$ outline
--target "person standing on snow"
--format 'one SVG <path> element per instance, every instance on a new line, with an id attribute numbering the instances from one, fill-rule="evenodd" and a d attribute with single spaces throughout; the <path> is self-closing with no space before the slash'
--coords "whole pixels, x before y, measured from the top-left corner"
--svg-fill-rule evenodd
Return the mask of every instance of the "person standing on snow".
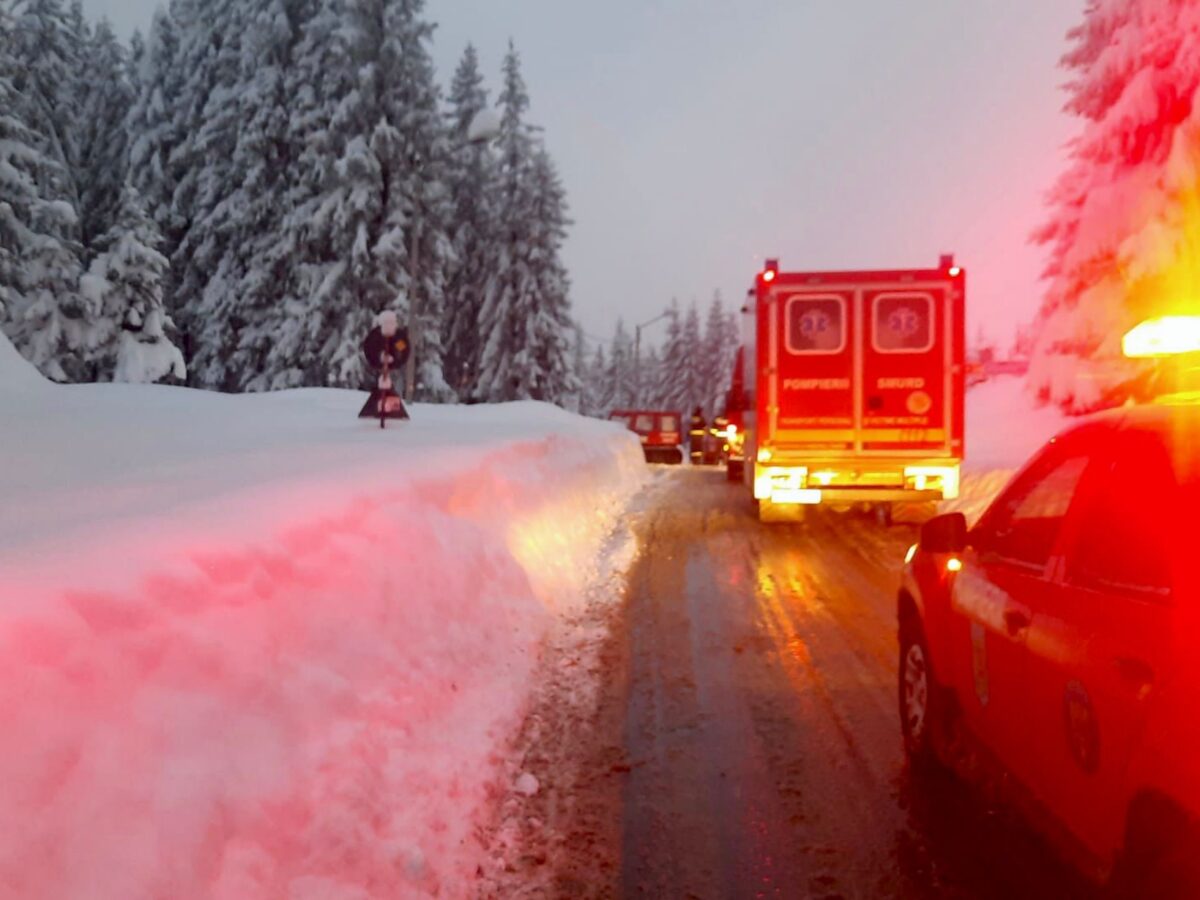
<path id="1" fill-rule="evenodd" d="M 376 374 L 376 384 L 359 414 L 359 418 L 386 418 L 405 419 L 409 417 L 402 401 L 394 386 L 394 380 L 397 374 L 402 372 L 410 352 L 407 329 L 400 328 L 396 312 L 386 309 L 377 316 L 375 325 L 363 341 L 362 348 L 370 371 Z"/>
<path id="2" fill-rule="evenodd" d="M 702 407 L 696 406 L 691 417 L 689 427 L 689 454 L 692 463 L 697 465 L 702 463 L 705 437 L 707 426 Z"/>

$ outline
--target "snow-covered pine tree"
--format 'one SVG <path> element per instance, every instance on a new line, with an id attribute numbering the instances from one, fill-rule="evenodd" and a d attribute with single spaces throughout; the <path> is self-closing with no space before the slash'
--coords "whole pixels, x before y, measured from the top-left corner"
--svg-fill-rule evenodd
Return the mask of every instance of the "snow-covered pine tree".
<path id="1" fill-rule="evenodd" d="M 77 52 L 73 22 L 58 0 L 31 0 L 14 5 L 11 17 L 0 7 L 0 301 L 5 306 L 0 320 L 16 348 L 46 375 L 59 381 L 81 378 L 86 370 L 82 349 L 88 341 L 90 325 L 77 292 L 81 268 L 77 212 L 78 194 L 70 173 L 67 132 L 75 113 L 72 75 Z"/>
<path id="2" fill-rule="evenodd" d="M 149 213 L 164 234 L 162 252 L 169 258 L 174 254 L 184 223 L 172 217 L 173 199 L 179 177 L 178 165 L 172 163 L 172 155 L 182 138 L 177 128 L 176 114 L 181 98 L 185 70 L 182 64 L 178 26 L 171 11 L 175 3 L 167 8 L 159 7 L 154 16 L 143 53 L 135 62 L 133 103 L 126 120 L 129 148 L 129 178 L 141 195 Z"/>
<path id="3" fill-rule="evenodd" d="M 486 342 L 481 358 L 480 394 L 494 401 L 530 398 L 557 402 L 570 388 L 566 363 L 567 284 L 558 253 L 567 222 L 561 188 L 546 156 L 536 144 L 524 119 L 529 103 L 516 51 L 511 42 L 504 64 L 504 86 L 500 101 L 503 112 L 499 140 L 499 226 L 497 230 L 497 256 L 481 316 Z"/>
<path id="4" fill-rule="evenodd" d="M 487 95 L 475 48 L 468 44 L 454 76 L 449 90 L 451 147 L 448 176 L 452 210 L 449 230 L 453 253 L 447 264 L 445 295 L 445 371 L 448 382 L 463 398 L 475 392 L 484 337 L 479 321 L 488 277 L 494 253 L 496 214 L 493 201 L 496 187 L 496 168 L 492 154 L 486 146 L 470 140 L 469 130 L 477 115 L 488 107 Z"/>
<path id="5" fill-rule="evenodd" d="M 710 412 L 707 395 L 708 387 L 704 379 L 704 369 L 707 363 L 705 349 L 702 339 L 701 322 L 697 304 L 694 299 L 689 305 L 683 321 L 682 338 L 686 362 L 680 386 L 684 409 L 689 412 L 696 406 L 702 406 L 707 417 Z"/>
<path id="6" fill-rule="evenodd" d="M 572 324 L 570 313 L 569 277 L 561 260 L 561 250 L 568 224 L 565 192 L 552 161 L 543 144 L 535 146 L 531 176 L 533 220 L 525 249 L 529 255 L 529 265 L 534 281 L 536 318 L 532 324 L 530 350 L 536 373 L 536 386 L 530 393 L 535 398 L 559 404 L 576 390 L 578 385 L 570 364 L 569 337 Z"/>
<path id="7" fill-rule="evenodd" d="M 609 375 L 609 366 L 605 353 L 603 344 L 598 344 L 590 363 L 587 376 L 584 380 L 583 388 L 588 415 L 604 418 L 615 408 Z"/>
<path id="8" fill-rule="evenodd" d="M 677 300 L 673 298 L 667 312 L 664 341 L 661 351 L 656 394 L 659 401 L 664 407 L 683 412 L 690 412 L 691 408 L 686 405 L 689 399 L 686 388 L 688 377 L 687 369 L 690 361 L 690 354 L 684 342 L 683 325 Z"/>
<path id="9" fill-rule="evenodd" d="M 170 219 L 182 226 L 171 257 L 173 289 L 172 311 L 193 354 L 188 366 L 194 381 L 201 386 L 226 390 L 236 387 L 235 373 L 226 365 L 238 346 L 238 333 L 242 324 L 235 314 L 237 301 L 235 295 L 241 273 L 232 269 L 225 251 L 239 237 L 230 226 L 233 199 L 237 194 L 241 175 L 232 164 L 241 124 L 238 92 L 244 59 L 244 43 L 249 33 L 249 0 L 177 0 L 172 8 L 180 39 L 177 63 L 185 73 L 174 107 L 171 129 L 180 139 L 171 151 L 170 166 L 176 174 Z"/>
<path id="10" fill-rule="evenodd" d="M 98 320 L 106 324 L 94 353 L 104 366 L 103 377 L 126 382 L 156 382 L 170 375 L 180 381 L 187 377 L 183 357 L 165 332 L 171 323 L 163 307 L 163 283 L 170 263 L 156 248 L 161 238 L 157 226 L 146 212 L 136 189 L 128 184 L 122 194 L 112 229 L 97 243 L 107 247 L 93 262 L 83 280 L 82 291 L 96 309 Z"/>
<path id="11" fill-rule="evenodd" d="M 453 253 L 448 232 L 451 213 L 450 196 L 447 189 L 447 132 L 440 110 L 440 97 L 429 47 L 435 27 L 425 17 L 423 0 L 388 0 L 384 12 L 385 34 L 380 54 L 381 108 L 394 131 L 382 155 L 388 202 L 385 212 L 385 240 L 401 263 L 399 287 L 409 311 L 411 348 L 416 368 L 417 399 L 443 402 L 455 397 L 444 376 L 442 337 L 446 265 Z"/>
<path id="12" fill-rule="evenodd" d="M 205 303 L 215 299 L 238 321 L 237 344 L 226 363 L 226 382 L 239 390 L 262 390 L 285 385 L 276 356 L 271 353 L 294 312 L 288 293 L 295 256 L 293 237 L 285 226 L 294 201 L 297 151 L 291 121 L 293 98 L 288 92 L 294 50 L 313 11 L 313 0 L 269 0 L 257 4 L 244 39 L 245 52 L 237 94 L 241 123 L 234 152 L 233 170 L 238 180 L 236 191 L 221 209 L 224 228 L 234 237 L 228 243 L 215 291 L 205 291 Z"/>
<path id="13" fill-rule="evenodd" d="M 637 398 L 634 373 L 633 349 L 633 341 L 625 327 L 623 320 L 618 318 L 603 379 L 604 387 L 603 395 L 607 409 L 628 409 L 636 406 Z"/>
<path id="14" fill-rule="evenodd" d="M 731 332 L 731 319 L 719 291 L 715 291 L 705 319 L 703 342 L 703 355 L 700 367 L 703 405 L 713 414 L 723 411 L 725 393 L 729 388 L 737 342 L 736 332 Z"/>
<path id="15" fill-rule="evenodd" d="M 1081 134 L 1071 145 L 1071 162 L 1050 196 L 1051 218 L 1034 236 L 1050 247 L 1046 286 L 1029 384 L 1038 395 L 1075 412 L 1122 400 L 1121 382 L 1127 373 L 1120 361 L 1121 334 L 1143 317 L 1172 312 L 1191 302 L 1200 276 L 1200 110 L 1194 102 L 1200 82 L 1200 5 L 1179 0 L 1089 0 L 1082 24 L 1069 34 L 1073 44 L 1063 63 L 1071 72 L 1067 109 L 1083 119 Z"/>
<path id="16" fill-rule="evenodd" d="M 77 155 L 73 167 L 79 186 L 79 232 L 87 263 L 105 249 L 100 239 L 117 220 L 122 202 L 122 188 L 126 180 L 129 153 L 127 119 L 134 97 L 129 78 L 128 53 L 117 39 L 107 21 L 101 21 L 90 34 L 75 75 L 79 86 L 78 96 L 79 118 L 75 127 Z"/>
<path id="17" fill-rule="evenodd" d="M 312 14 L 304 21 L 286 80 L 286 93 L 290 100 L 290 134 L 295 160 L 280 231 L 291 252 L 284 311 L 267 358 L 272 388 L 306 385 L 361 386 L 365 377 L 358 347 L 375 313 L 391 304 L 395 290 L 394 279 L 380 284 L 373 248 L 384 210 L 381 168 L 370 147 L 371 135 L 381 121 L 377 95 L 377 67 L 382 28 L 382 6 L 375 0 L 316 0 Z"/>
<path id="18" fill-rule="evenodd" d="M 651 344 L 642 350 L 638 368 L 640 373 L 638 378 L 639 386 L 636 405 L 640 408 L 657 409 L 664 407 L 659 395 L 662 362 L 658 348 Z"/>

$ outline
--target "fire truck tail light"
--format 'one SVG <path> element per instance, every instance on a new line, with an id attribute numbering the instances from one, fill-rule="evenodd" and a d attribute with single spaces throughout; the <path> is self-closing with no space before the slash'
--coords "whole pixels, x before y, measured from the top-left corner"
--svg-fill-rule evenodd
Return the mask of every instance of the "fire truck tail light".
<path id="1" fill-rule="evenodd" d="M 761 463 L 769 463 L 773 457 L 773 453 L 769 447 L 760 447 L 757 452 L 757 461 Z"/>
<path id="2" fill-rule="evenodd" d="M 1187 353 L 1200 352 L 1200 316 L 1166 316 L 1145 320 L 1126 333 L 1122 341 L 1124 356 L 1131 358 L 1149 358 L 1170 356 Z"/>
<path id="3" fill-rule="evenodd" d="M 776 271 L 768 269 L 762 273 L 762 280 L 766 283 L 773 282 L 776 276 Z"/>
<path id="4" fill-rule="evenodd" d="M 962 273 L 962 268 L 958 266 L 952 266 L 948 271 L 949 276 L 953 278 L 959 277 Z"/>
<path id="5" fill-rule="evenodd" d="M 963 566 L 962 560 L 956 557 L 952 557 L 946 561 L 946 568 L 948 572 L 956 573 L 962 570 Z"/>

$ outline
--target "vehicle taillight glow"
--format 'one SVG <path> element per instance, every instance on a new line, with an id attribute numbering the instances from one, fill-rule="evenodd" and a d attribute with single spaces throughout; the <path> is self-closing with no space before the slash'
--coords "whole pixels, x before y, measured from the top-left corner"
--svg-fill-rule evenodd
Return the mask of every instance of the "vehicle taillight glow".
<path id="1" fill-rule="evenodd" d="M 946 561 L 946 568 L 948 572 L 956 573 L 962 570 L 963 566 L 962 560 L 956 557 L 952 557 Z"/>
<path id="2" fill-rule="evenodd" d="M 962 267 L 954 266 L 947 271 L 951 278 L 956 278 L 962 274 Z"/>
<path id="3" fill-rule="evenodd" d="M 737 436 L 738 431 L 738 427 L 734 424 L 730 424 L 727 429 L 727 436 L 731 439 Z"/>
<path id="4" fill-rule="evenodd" d="M 1139 324 L 1126 333 L 1122 342 L 1124 356 L 1131 358 L 1153 358 L 1200 352 L 1200 316 L 1164 316 L 1149 319 Z"/>
<path id="5" fill-rule="evenodd" d="M 763 271 L 762 276 L 762 280 L 766 283 L 773 282 L 776 276 L 776 271 L 769 269 Z"/>
<path id="6" fill-rule="evenodd" d="M 773 454 L 770 448 L 766 447 L 760 447 L 757 452 L 757 461 L 761 463 L 766 463 L 771 461 Z"/>

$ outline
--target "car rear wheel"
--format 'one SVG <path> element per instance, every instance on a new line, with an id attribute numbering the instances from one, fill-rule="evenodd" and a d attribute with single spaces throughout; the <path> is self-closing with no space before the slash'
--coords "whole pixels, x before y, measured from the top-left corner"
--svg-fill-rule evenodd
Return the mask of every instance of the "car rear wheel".
<path id="1" fill-rule="evenodd" d="M 927 645 L 918 623 L 909 623 L 902 628 L 898 680 L 898 698 L 905 752 L 914 768 L 926 770 L 939 766 L 936 741 L 941 731 L 943 714 L 940 688 L 935 679 Z"/>

